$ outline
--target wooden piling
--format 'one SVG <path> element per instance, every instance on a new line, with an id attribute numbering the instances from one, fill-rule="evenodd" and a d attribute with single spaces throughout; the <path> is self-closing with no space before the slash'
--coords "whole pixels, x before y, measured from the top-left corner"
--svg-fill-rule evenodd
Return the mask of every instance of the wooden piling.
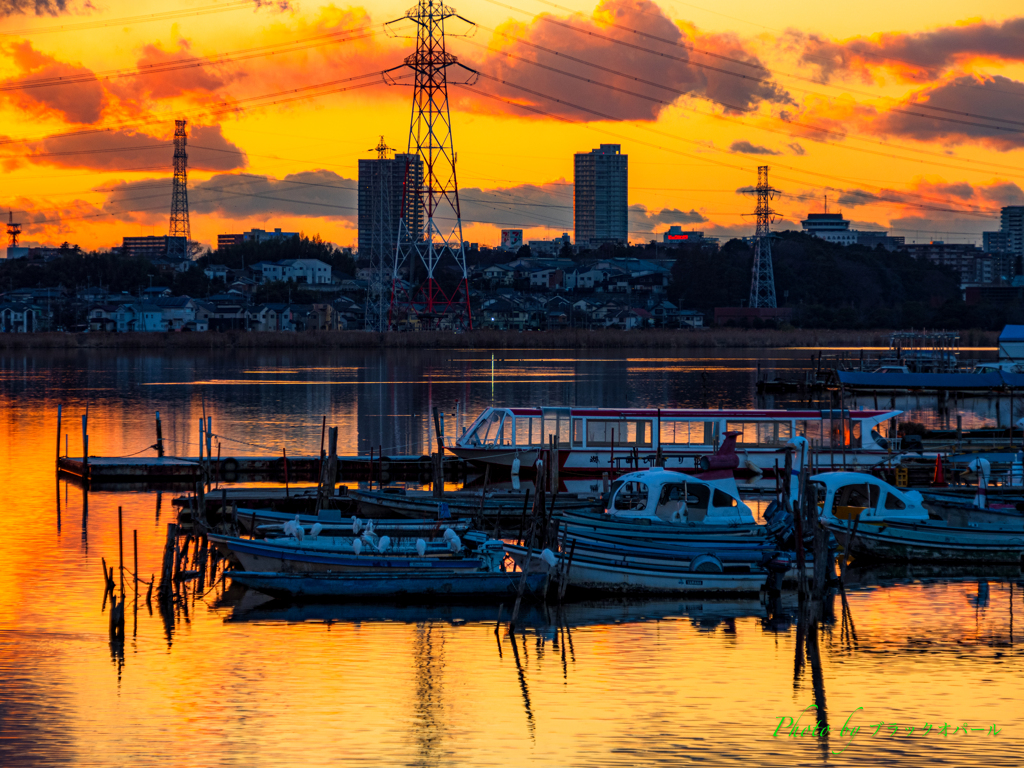
<path id="1" fill-rule="evenodd" d="M 60 454 L 59 456 L 60 443 L 62 415 L 62 405 L 58 403 L 57 422 L 57 432 L 56 455 L 56 459 L 59 463 Z"/>
<path id="2" fill-rule="evenodd" d="M 156 445 L 155 445 L 159 458 L 164 458 L 164 447 L 162 431 L 162 424 L 159 410 L 156 413 Z"/>
<path id="3" fill-rule="evenodd" d="M 523 538 L 525 531 L 525 527 L 526 517 L 530 499 L 530 489 L 527 488 L 524 500 L 523 510 L 520 521 L 518 541 L 523 545 Z"/>
<path id="4" fill-rule="evenodd" d="M 119 552 L 119 569 L 120 595 L 123 602 L 125 594 L 124 583 L 123 541 L 123 518 L 122 507 L 118 506 L 118 530 Z"/>
<path id="5" fill-rule="evenodd" d="M 89 454 L 87 425 L 88 415 L 87 413 L 82 416 L 82 428 L 83 450 L 83 480 L 88 479 L 89 471 L 88 454 Z"/>
<path id="6" fill-rule="evenodd" d="M 133 561 L 134 591 L 136 604 L 138 603 L 139 591 L 138 587 L 139 585 L 138 552 L 137 529 L 133 529 Z"/>
<path id="7" fill-rule="evenodd" d="M 285 483 L 286 497 L 290 497 L 289 486 L 288 462 L 287 458 L 286 449 L 282 447 L 283 459 L 284 479 Z"/>

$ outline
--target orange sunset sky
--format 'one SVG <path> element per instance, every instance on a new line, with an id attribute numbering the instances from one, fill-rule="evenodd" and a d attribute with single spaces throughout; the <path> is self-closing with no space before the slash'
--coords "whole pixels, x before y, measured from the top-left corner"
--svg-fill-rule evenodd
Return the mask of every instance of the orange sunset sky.
<path id="1" fill-rule="evenodd" d="M 481 75 L 475 84 L 449 88 L 466 240 L 495 245 L 501 227 L 525 228 L 527 240 L 572 233 L 572 153 L 615 142 L 629 155 L 630 240 L 642 243 L 674 223 L 723 237 L 753 233 L 751 187 L 759 165 L 770 165 L 780 229 L 796 227 L 808 211 L 840 210 L 859 228 L 886 229 L 911 241 L 980 242 L 981 231 L 997 229 L 1000 206 L 1024 203 L 1024 17 L 1019 0 L 895 2 L 878 0 L 842 5 L 796 0 L 768 3 L 734 0 L 722 3 L 633 0 L 452 0 L 458 13 L 478 26 L 452 20 L 450 50 Z M 383 136 L 391 147 L 406 149 L 412 89 L 384 83 L 379 71 L 399 65 L 412 49 L 411 24 L 395 24 L 398 37 L 385 34 L 383 24 L 404 14 L 413 0 L 346 4 L 249 0 L 0 0 L 0 208 L 22 223 L 22 245 L 54 245 L 66 241 L 91 249 L 119 246 L 122 235 L 167 233 L 174 119 L 188 118 L 192 238 L 215 246 L 217 233 L 278 227 L 354 247 L 357 164 Z"/>

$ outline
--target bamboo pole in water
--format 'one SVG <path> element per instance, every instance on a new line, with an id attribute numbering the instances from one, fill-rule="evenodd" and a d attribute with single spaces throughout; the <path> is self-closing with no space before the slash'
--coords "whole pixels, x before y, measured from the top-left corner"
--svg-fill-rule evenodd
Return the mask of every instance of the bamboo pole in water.
<path id="1" fill-rule="evenodd" d="M 57 422 L 57 435 L 56 458 L 59 463 L 59 457 L 60 439 L 61 433 L 62 411 L 62 405 L 58 403 Z"/>

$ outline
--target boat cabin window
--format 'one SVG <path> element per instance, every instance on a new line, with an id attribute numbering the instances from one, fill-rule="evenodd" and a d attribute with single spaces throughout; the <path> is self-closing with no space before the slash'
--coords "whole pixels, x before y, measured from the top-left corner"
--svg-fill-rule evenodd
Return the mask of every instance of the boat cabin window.
<path id="1" fill-rule="evenodd" d="M 713 431 L 713 422 L 670 421 L 665 420 L 661 421 L 659 443 L 664 446 L 709 445 L 714 444 Z"/>
<path id="2" fill-rule="evenodd" d="M 877 506 L 881 490 L 879 486 L 868 484 L 854 484 L 843 487 L 836 492 L 835 505 L 841 507 L 873 508 Z"/>
<path id="3" fill-rule="evenodd" d="M 737 445 L 743 445 L 774 447 L 783 445 L 792 439 L 792 421 L 777 421 L 737 422 L 729 421 L 726 425 L 726 431 L 735 431 L 740 433 L 737 437 Z"/>
<path id="4" fill-rule="evenodd" d="M 582 447 L 584 442 L 584 421 L 580 418 L 576 418 L 572 420 L 572 447 Z"/>
<path id="5" fill-rule="evenodd" d="M 652 420 L 620 419 L 588 419 L 586 423 L 586 438 L 588 447 L 633 446 L 648 447 L 652 445 Z"/>
<path id="6" fill-rule="evenodd" d="M 502 418 L 505 414 L 500 411 L 493 411 L 488 418 L 479 425 L 471 437 L 471 442 L 475 444 L 500 444 L 502 433 Z"/>
<path id="7" fill-rule="evenodd" d="M 545 409 L 543 420 L 543 428 L 542 445 L 547 446 L 551 437 L 556 437 L 559 445 L 565 447 L 570 446 L 570 418 L 568 409 Z"/>
<path id="8" fill-rule="evenodd" d="M 518 416 L 515 420 L 515 444 L 525 446 L 539 446 L 544 444 L 543 440 L 542 421 L 541 417 Z"/>
<path id="9" fill-rule="evenodd" d="M 890 492 L 886 497 L 884 507 L 887 510 L 906 510 L 906 504 L 899 498 Z"/>
<path id="10" fill-rule="evenodd" d="M 856 420 L 838 418 L 834 419 L 825 418 L 820 421 L 818 440 L 814 445 L 824 448 L 858 448 L 862 446 L 861 439 L 861 422 Z M 814 436 L 813 432 L 808 436 L 809 440 Z"/>
<path id="11" fill-rule="evenodd" d="M 722 508 L 737 507 L 737 500 L 733 497 L 720 489 L 715 489 L 713 497 L 713 505 L 717 508 Z"/>
<path id="12" fill-rule="evenodd" d="M 707 516 L 708 502 L 711 497 L 711 490 L 708 486 L 697 484 L 673 483 L 663 485 L 655 513 L 658 517 L 665 520 L 670 520 L 675 512 L 682 512 L 688 521 L 701 521 Z"/>
<path id="13" fill-rule="evenodd" d="M 647 505 L 649 489 L 646 484 L 638 482 L 625 482 L 615 496 L 614 509 L 622 511 L 635 511 L 644 510 Z"/>

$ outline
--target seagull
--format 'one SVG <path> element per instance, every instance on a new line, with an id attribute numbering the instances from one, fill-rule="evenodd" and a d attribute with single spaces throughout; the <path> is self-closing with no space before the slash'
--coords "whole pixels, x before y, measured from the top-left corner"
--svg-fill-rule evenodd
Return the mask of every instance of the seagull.
<path id="1" fill-rule="evenodd" d="M 457 555 L 461 551 L 463 547 L 460 539 L 457 535 L 453 533 L 452 537 L 448 541 L 450 550 Z"/>
<path id="2" fill-rule="evenodd" d="M 361 528 L 361 524 L 360 519 L 353 515 L 351 519 L 352 519 L 352 529 L 354 534 L 357 535 L 360 533 Z"/>
<path id="3" fill-rule="evenodd" d="M 322 531 L 323 527 L 318 521 L 312 527 L 310 531 L 310 535 L 314 538 L 318 537 L 319 533 Z"/>
<path id="4" fill-rule="evenodd" d="M 357 557 L 360 553 L 362 548 L 362 541 L 357 538 L 353 540 L 352 547 L 354 553 Z"/>
<path id="5" fill-rule="evenodd" d="M 377 548 L 380 553 L 384 553 L 388 548 L 390 544 L 390 538 L 386 535 L 379 539 Z"/>
<path id="6" fill-rule="evenodd" d="M 416 549 L 418 556 L 422 557 L 425 555 L 427 546 L 424 539 L 421 538 L 416 540 Z"/>

